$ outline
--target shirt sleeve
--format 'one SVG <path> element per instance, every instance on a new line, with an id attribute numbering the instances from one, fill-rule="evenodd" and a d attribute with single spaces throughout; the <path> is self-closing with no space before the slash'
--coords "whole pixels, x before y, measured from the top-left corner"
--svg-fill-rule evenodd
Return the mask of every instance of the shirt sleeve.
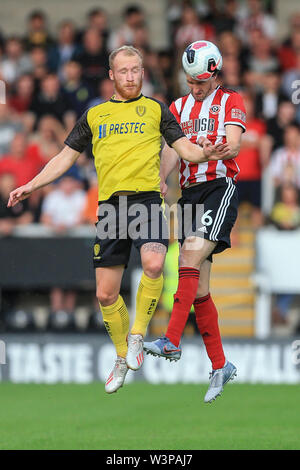
<path id="1" fill-rule="evenodd" d="M 88 110 L 87 110 L 76 123 L 74 127 L 64 142 L 67 145 L 73 149 L 79 152 L 83 152 L 92 139 L 92 133 L 89 125 L 87 120 L 87 116 Z"/>
<path id="2" fill-rule="evenodd" d="M 225 117 L 224 124 L 225 126 L 229 124 L 237 125 L 241 126 L 244 133 L 246 130 L 246 112 L 242 97 L 237 93 L 232 93 L 227 100 L 225 106 Z"/>
<path id="3" fill-rule="evenodd" d="M 173 101 L 169 107 L 170 112 L 173 114 L 177 122 L 180 123 L 180 117 L 178 112 L 174 101 Z"/>
<path id="4" fill-rule="evenodd" d="M 160 127 L 161 133 L 170 147 L 173 143 L 180 138 L 185 137 L 185 136 L 180 126 L 172 113 L 169 109 L 168 106 L 163 103 L 159 102 L 161 109 L 161 122 Z"/>

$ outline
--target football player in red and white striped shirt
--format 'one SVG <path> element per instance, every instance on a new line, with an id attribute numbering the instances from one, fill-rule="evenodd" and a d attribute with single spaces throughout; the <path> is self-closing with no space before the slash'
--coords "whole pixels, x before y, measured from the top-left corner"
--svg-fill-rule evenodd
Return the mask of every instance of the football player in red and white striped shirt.
<path id="1" fill-rule="evenodd" d="M 234 158 L 239 154 L 241 137 L 245 129 L 246 114 L 242 98 L 238 93 L 218 85 L 217 76 L 222 66 L 222 57 L 215 45 L 206 41 L 198 41 L 188 46 L 183 56 L 183 65 L 190 90 L 189 94 L 174 101 L 169 108 L 191 142 L 200 144 L 205 148 L 226 142 L 230 150 L 227 156 L 222 160 L 194 164 L 179 158 L 179 180 L 182 191 L 182 198 L 178 201 L 183 212 L 187 203 L 193 206 L 192 220 L 184 224 L 184 216 L 180 217 L 179 226 L 180 232 L 178 237 L 181 245 L 179 263 L 179 281 L 171 316 L 165 337 L 144 344 L 145 352 L 178 361 L 181 355 L 180 340 L 192 305 L 194 305 L 197 325 L 202 336 L 209 357 L 212 363 L 211 383 L 205 397 L 205 402 L 210 402 L 223 392 L 223 387 L 236 373 L 236 367 L 225 359 L 218 323 L 218 314 L 209 290 L 212 255 L 221 252 L 230 246 L 230 233 L 237 216 L 238 201 L 235 183 L 239 170 Z M 165 195 L 167 190 L 166 179 L 178 162 L 178 156 L 175 151 L 166 145 L 163 151 L 161 163 L 161 193 Z"/>

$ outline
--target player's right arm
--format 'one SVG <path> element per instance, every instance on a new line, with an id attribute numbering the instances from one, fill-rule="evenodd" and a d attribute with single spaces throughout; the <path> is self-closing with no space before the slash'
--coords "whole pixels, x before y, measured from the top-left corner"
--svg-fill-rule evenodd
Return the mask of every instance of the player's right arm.
<path id="1" fill-rule="evenodd" d="M 167 179 L 170 174 L 175 168 L 178 162 L 178 156 L 175 150 L 168 146 L 168 144 L 165 144 L 163 148 L 161 156 L 160 173 L 161 185 L 160 183 L 161 193 L 164 197 L 167 193 L 168 187 L 166 183 Z"/>
<path id="2" fill-rule="evenodd" d="M 8 207 L 14 207 L 18 202 L 23 200 L 30 196 L 30 194 L 36 190 L 45 186 L 51 183 L 64 174 L 75 162 L 81 153 L 75 150 L 66 145 L 57 155 L 50 160 L 40 173 L 29 182 L 27 184 L 20 187 L 11 192 L 9 198 L 8 203 Z"/>
<path id="3" fill-rule="evenodd" d="M 168 145 L 174 149 L 181 158 L 190 162 L 195 163 L 208 162 L 212 156 L 216 160 L 220 160 L 228 157 L 229 153 L 229 147 L 227 143 L 220 143 L 213 145 L 205 145 L 201 146 L 193 143 L 186 137 L 176 119 L 167 106 L 160 102 L 162 111 L 161 124 L 161 132 Z"/>
<path id="4" fill-rule="evenodd" d="M 50 160 L 40 173 L 27 184 L 16 189 L 10 193 L 8 204 L 8 207 L 12 207 L 21 201 L 29 197 L 32 192 L 51 183 L 61 176 L 72 166 L 91 140 L 92 136 L 92 133 L 88 123 L 87 115 L 89 110 L 87 110 L 77 122 L 65 141 L 65 147 L 54 157 Z"/>

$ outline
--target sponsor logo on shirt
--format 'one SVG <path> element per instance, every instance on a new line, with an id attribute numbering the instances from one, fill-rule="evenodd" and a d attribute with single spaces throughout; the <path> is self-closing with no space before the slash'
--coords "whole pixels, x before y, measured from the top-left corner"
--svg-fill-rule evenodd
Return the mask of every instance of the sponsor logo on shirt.
<path id="1" fill-rule="evenodd" d="M 147 124 L 144 122 L 123 122 L 119 123 L 103 124 L 99 125 L 99 134 L 98 138 L 101 139 L 107 137 L 108 135 L 115 134 L 143 134 L 144 132 L 144 126 Z"/>
<path id="2" fill-rule="evenodd" d="M 214 132 L 215 126 L 215 119 L 213 118 L 200 118 L 198 119 L 194 119 L 180 123 L 182 130 L 183 131 L 185 135 L 192 134 L 196 134 L 200 131 L 204 131 L 210 133 Z"/>
<path id="3" fill-rule="evenodd" d="M 244 122 L 246 122 L 246 114 L 241 110 L 237 108 L 233 108 L 231 111 L 231 118 L 236 119 L 238 119 Z"/>

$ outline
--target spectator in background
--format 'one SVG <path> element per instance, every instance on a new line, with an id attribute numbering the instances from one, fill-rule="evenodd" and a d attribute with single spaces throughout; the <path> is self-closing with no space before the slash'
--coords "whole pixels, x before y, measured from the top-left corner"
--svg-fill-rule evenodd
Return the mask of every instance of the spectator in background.
<path id="1" fill-rule="evenodd" d="M 264 77 L 266 73 L 275 72 L 278 70 L 279 64 L 278 60 L 276 56 L 273 52 L 271 40 L 267 36 L 259 35 L 254 43 L 250 45 L 250 52 L 248 55 L 247 62 L 246 66 L 248 71 L 247 76 L 247 81 L 251 88 L 258 91 L 262 91 Z"/>
<path id="2" fill-rule="evenodd" d="M 14 36 L 8 39 L 5 44 L 5 51 L 4 56 L 0 63 L 0 75 L 4 81 L 11 85 L 23 74 L 31 72 L 32 68 L 32 64 L 29 56 L 24 52 L 22 43 L 20 39 Z"/>
<path id="3" fill-rule="evenodd" d="M 300 227 L 300 216 L 299 193 L 299 189 L 293 184 L 288 182 L 279 187 L 279 195 L 278 199 L 275 203 L 270 216 L 271 221 L 278 229 L 283 230 L 292 230 L 296 229 Z"/>
<path id="4" fill-rule="evenodd" d="M 56 234 L 61 235 L 65 234 L 69 229 L 79 225 L 85 201 L 85 194 L 81 187 L 81 183 L 76 166 L 73 166 L 67 173 L 60 178 L 53 190 L 44 199 L 42 206 L 41 222 L 45 225 L 53 229 Z M 73 320 L 73 315 L 76 303 L 76 299 L 77 295 L 75 291 L 69 290 L 65 291 L 59 287 L 56 287 L 51 290 L 50 295 L 51 310 L 50 317 L 50 325 L 55 329 L 69 327 Z"/>
<path id="5" fill-rule="evenodd" d="M 2 156 L 9 151 L 10 145 L 16 133 L 22 131 L 23 127 L 21 121 L 16 118 L 13 113 L 12 109 L 6 104 L 0 104 L 0 162 Z"/>
<path id="6" fill-rule="evenodd" d="M 151 96 L 155 93 L 165 93 L 166 91 L 163 75 L 160 69 L 159 64 L 158 54 L 156 52 L 149 50 L 148 52 L 144 52 L 144 77 L 143 82 L 142 93 L 146 96 Z"/>
<path id="7" fill-rule="evenodd" d="M 63 122 L 64 114 L 70 109 L 66 99 L 62 93 L 60 89 L 60 83 L 57 75 L 53 74 L 49 74 L 41 80 L 41 87 L 39 93 L 34 98 L 30 106 L 30 110 L 35 114 L 37 120 L 46 115 L 52 115 L 61 122 Z"/>
<path id="8" fill-rule="evenodd" d="M 284 132 L 286 127 L 290 124 L 295 123 L 296 110 L 294 105 L 289 101 L 282 101 L 278 106 L 278 111 L 276 116 L 271 119 L 266 119 L 267 133 L 264 139 L 267 141 L 269 155 L 284 144 Z"/>
<path id="9" fill-rule="evenodd" d="M 158 65 L 164 82 L 165 90 L 165 98 L 168 104 L 174 100 L 175 96 L 173 92 L 174 83 L 173 70 L 173 63 L 174 57 L 173 59 L 172 51 L 164 50 L 158 51 Z"/>
<path id="10" fill-rule="evenodd" d="M 48 65 L 47 51 L 43 47 L 39 46 L 36 46 L 31 49 L 30 54 L 31 59 L 33 67 L 32 74 L 34 82 L 34 94 L 35 96 L 39 93 L 40 89 L 40 84 L 43 78 L 45 78 L 49 72 Z"/>
<path id="11" fill-rule="evenodd" d="M 239 60 L 240 59 L 241 51 L 241 42 L 237 37 L 232 31 L 223 31 L 218 37 L 218 46 L 222 55 L 223 59 L 227 59 L 228 57 L 232 57 Z"/>
<path id="12" fill-rule="evenodd" d="M 214 29 L 211 24 L 200 21 L 197 11 L 192 6 L 186 5 L 183 9 L 181 17 L 181 21 L 175 35 L 175 44 L 178 49 L 179 47 L 179 55 L 187 45 L 191 43 L 200 39 L 211 41 L 214 41 L 215 37 L 215 33 Z"/>
<path id="13" fill-rule="evenodd" d="M 290 19 L 290 25 L 289 32 L 290 30 L 290 35 L 286 41 L 279 47 L 278 52 L 278 56 L 282 70 L 287 71 L 296 67 L 297 61 L 297 57 L 300 53 L 300 12 L 292 15 Z"/>
<path id="14" fill-rule="evenodd" d="M 17 133 L 11 142 L 9 154 L 5 154 L 0 161 L 0 174 L 9 173 L 13 175 L 17 186 L 25 184 L 29 181 L 40 171 L 43 166 L 43 162 L 40 155 L 38 147 L 33 144 L 28 144 L 27 136 L 21 133 Z"/>
<path id="15" fill-rule="evenodd" d="M 98 175 L 94 174 L 90 181 L 90 186 L 87 192 L 85 197 L 85 201 L 83 209 L 81 216 L 81 223 L 85 224 L 85 223 L 93 225 L 97 223 L 98 199 L 98 185 L 97 176 Z"/>
<path id="16" fill-rule="evenodd" d="M 73 165 L 69 171 L 64 176 L 60 178 L 56 185 L 53 186 L 53 190 L 45 198 L 43 204 L 41 222 L 53 229 L 56 234 L 65 234 L 69 229 L 74 227 L 80 223 L 80 216 L 82 212 L 85 200 L 85 194 L 83 190 L 80 176 L 77 167 Z"/>
<path id="17" fill-rule="evenodd" d="M 290 183 L 284 183 L 279 189 L 279 197 L 272 210 L 270 217 L 270 221 L 280 230 L 293 230 L 300 227 L 300 216 L 299 193 L 299 189 L 294 185 Z M 290 308 L 295 297 L 293 294 L 277 294 L 274 308 L 272 312 L 273 324 L 288 324 L 288 316 Z"/>
<path id="18" fill-rule="evenodd" d="M 47 26 L 47 21 L 46 16 L 43 12 L 39 10 L 35 10 L 29 15 L 28 20 L 28 29 L 27 33 L 24 38 L 24 43 L 27 50 L 29 50 L 34 47 L 39 46 L 47 49 L 54 43 L 48 31 Z"/>
<path id="19" fill-rule="evenodd" d="M 291 124 L 286 127 L 284 134 L 284 146 L 276 150 L 271 157 L 270 168 L 274 184 L 277 187 L 285 183 L 291 183 L 297 186 L 298 190 L 300 187 L 300 136 L 299 125 Z"/>
<path id="20" fill-rule="evenodd" d="M 264 36 L 268 38 L 273 41 L 276 38 L 277 26 L 276 20 L 273 15 L 268 14 L 264 12 L 262 0 L 247 0 L 247 11 L 240 18 L 239 23 L 237 29 L 237 33 L 241 40 L 245 43 L 249 45 L 251 44 L 251 33 L 256 30 L 260 32 Z"/>
<path id="21" fill-rule="evenodd" d="M 246 110 L 247 120 L 247 130 L 242 136 L 240 152 L 235 160 L 240 170 L 237 185 L 240 203 L 245 202 L 249 203 L 252 208 L 252 225 L 257 228 L 263 224 L 263 215 L 261 209 L 261 180 L 262 170 L 268 163 L 261 160 L 260 145 L 260 141 L 266 130 L 264 122 L 254 116 L 254 104 L 252 95 L 248 94 L 243 96 Z"/>
<path id="22" fill-rule="evenodd" d="M 222 70 L 220 76 L 222 80 L 222 85 L 227 88 L 232 89 L 236 91 L 242 91 L 243 87 L 241 81 L 241 74 L 240 63 L 237 57 L 231 56 L 224 57 Z"/>
<path id="23" fill-rule="evenodd" d="M 105 78 L 99 83 L 98 88 L 98 92 L 97 97 L 93 98 L 88 104 L 88 108 L 104 102 L 110 100 L 114 93 L 114 88 L 113 83 L 109 78 Z"/>
<path id="24" fill-rule="evenodd" d="M 80 63 L 73 60 L 64 64 L 63 71 L 63 84 L 62 91 L 68 102 L 68 107 L 76 113 L 76 117 L 79 118 L 88 107 L 89 102 L 94 96 L 94 94 L 90 87 L 82 78 L 82 67 Z"/>
<path id="25" fill-rule="evenodd" d="M 95 29 L 99 32 L 103 39 L 105 50 L 107 47 L 107 42 L 109 33 L 108 28 L 107 19 L 107 15 L 105 11 L 101 8 L 94 8 L 88 12 L 87 17 L 87 27 L 85 30 L 81 31 L 77 34 L 76 43 L 80 44 L 85 33 L 89 29 Z"/>
<path id="26" fill-rule="evenodd" d="M 30 142 L 38 147 L 40 155 L 44 165 L 55 155 L 62 149 L 66 133 L 64 128 L 60 122 L 52 116 L 46 115 L 40 119 L 38 123 L 36 132 L 30 135 Z"/>
<path id="27" fill-rule="evenodd" d="M 278 114 L 278 109 L 280 104 L 285 98 L 284 94 L 280 90 L 281 83 L 281 79 L 279 71 L 270 71 L 264 74 L 262 83 L 263 87 L 262 91 L 258 92 L 256 96 L 256 115 L 263 119 L 268 120 L 276 118 Z"/>
<path id="28" fill-rule="evenodd" d="M 103 38 L 97 29 L 93 28 L 86 31 L 83 37 L 83 50 L 80 52 L 73 55 L 72 59 L 81 64 L 83 72 L 83 78 L 92 90 L 94 94 L 96 94 L 98 83 L 108 76 L 109 65 L 108 64 L 108 54 L 104 46 Z"/>
<path id="29" fill-rule="evenodd" d="M 234 31 L 237 25 L 237 12 L 238 4 L 236 0 L 227 0 L 223 2 L 222 9 L 212 20 L 217 36 L 223 32 L 227 32 Z"/>
<path id="30" fill-rule="evenodd" d="M 30 106 L 33 97 L 34 89 L 34 82 L 31 74 L 26 74 L 19 77 L 16 83 L 14 92 L 10 96 L 8 101 L 10 107 L 16 111 L 16 112 L 21 114 L 27 112 Z"/>
<path id="31" fill-rule="evenodd" d="M 73 22 L 68 20 L 64 20 L 59 26 L 58 35 L 58 39 L 57 43 L 50 48 L 48 54 L 48 63 L 50 71 L 58 73 L 59 77 L 62 78 L 62 67 L 75 55 L 80 52 L 80 47 L 76 43 L 75 39 L 76 35 L 75 26 Z"/>
<path id="32" fill-rule="evenodd" d="M 17 225 L 21 225 L 31 223 L 33 219 L 32 215 L 28 208 L 28 200 L 21 201 L 14 207 L 7 208 L 7 201 L 10 193 L 16 186 L 14 175 L 10 173 L 4 173 L 0 175 L 0 236 L 7 236 L 11 235 L 14 229 Z"/>
<path id="33" fill-rule="evenodd" d="M 133 45 L 136 31 L 141 28 L 145 28 L 145 19 L 143 11 L 139 6 L 134 5 L 130 5 L 124 10 L 123 15 L 123 23 L 118 30 L 112 32 L 108 39 L 108 48 L 109 52 L 124 45 Z"/>

